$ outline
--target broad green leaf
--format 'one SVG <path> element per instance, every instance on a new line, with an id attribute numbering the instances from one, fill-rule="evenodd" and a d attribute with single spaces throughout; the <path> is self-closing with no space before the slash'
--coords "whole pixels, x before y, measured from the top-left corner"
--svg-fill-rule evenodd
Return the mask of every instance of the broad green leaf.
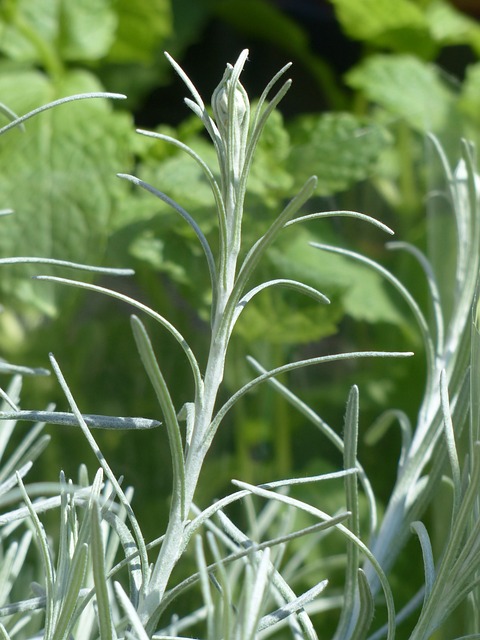
<path id="1" fill-rule="evenodd" d="M 339 304 L 326 306 L 310 302 L 300 304 L 297 298 L 289 297 L 289 301 L 278 295 L 279 299 L 271 300 L 272 299 L 262 300 L 264 296 L 259 296 L 257 301 L 248 306 L 243 312 L 236 325 L 235 332 L 248 342 L 254 342 L 260 340 L 273 344 L 293 345 L 310 343 L 333 334 L 337 332 L 338 324 L 343 316 L 343 311 Z"/>
<path id="2" fill-rule="evenodd" d="M 384 108 L 394 116 L 404 119 L 412 126 L 421 131 L 437 131 L 447 124 L 453 97 L 432 66 L 409 55 L 385 55 L 379 54 L 370 57 L 347 74 L 347 81 L 350 86 L 363 92 L 368 99 Z"/>
<path id="3" fill-rule="evenodd" d="M 163 48 L 166 38 L 172 34 L 172 25 L 171 4 L 169 0 L 126 0 L 117 0 L 115 7 L 117 13 L 118 25 L 116 39 L 108 56 L 109 60 L 116 62 L 136 62 L 151 63 L 156 53 Z"/>
<path id="4" fill-rule="evenodd" d="M 278 209 L 283 198 L 287 195 L 295 195 L 296 190 L 292 176 L 288 170 L 286 164 L 291 148 L 290 136 L 285 126 L 280 112 L 273 111 L 266 122 L 262 135 L 257 145 L 248 183 L 248 197 L 253 197 L 261 207 L 267 206 Z M 312 170 L 305 178 L 302 183 L 311 175 Z M 250 203 L 246 210 L 251 211 Z"/>
<path id="5" fill-rule="evenodd" d="M 335 8 L 337 17 L 345 33 L 351 37 L 384 48 L 400 51 L 414 52 L 422 56 L 430 56 L 435 52 L 435 47 L 429 35 L 428 26 L 425 16 L 418 3 L 411 0 L 361 0 L 330 0 Z"/>
<path id="6" fill-rule="evenodd" d="M 459 98 L 459 106 L 460 110 L 469 116 L 476 124 L 480 124 L 480 112 L 479 108 L 480 100 L 480 63 L 476 63 L 469 66 L 466 71 L 466 76 L 463 85 L 461 94 Z"/>
<path id="7" fill-rule="evenodd" d="M 143 166 L 138 177 L 163 192 L 176 201 L 193 216 L 200 211 L 208 211 L 212 209 L 214 201 L 210 187 L 200 167 L 189 157 L 184 153 L 180 151 L 159 163 L 154 160 Z M 193 141 L 192 148 L 211 166 L 215 167 L 216 157 L 213 147 L 204 141 Z M 172 212 L 173 210 L 170 206 L 158 200 L 150 194 L 144 195 L 150 202 L 152 211 L 161 211 Z M 180 220 L 179 215 L 174 216 Z"/>
<path id="8" fill-rule="evenodd" d="M 433 38 L 443 46 L 467 44 L 471 46 L 477 54 L 480 54 L 480 24 L 455 8 L 451 3 L 444 0 L 435 0 L 427 4 L 426 11 L 426 18 L 429 24 L 430 31 Z"/>
<path id="9" fill-rule="evenodd" d="M 0 48 L 9 57 L 26 62 L 46 62 L 45 56 L 56 55 L 63 60 L 93 60 L 104 56 L 110 48 L 115 33 L 116 17 L 113 8 L 113 0 L 52 0 L 45 2 L 34 0 L 11 0 L 0 15 L 0 25 L 2 29 L 2 37 L 0 41 Z"/>
<path id="10" fill-rule="evenodd" d="M 121 199 L 127 196 L 127 189 L 115 176 L 118 168 L 129 163 L 130 120 L 122 113 L 113 111 L 110 104 L 103 99 L 84 101 L 80 104 L 65 105 L 40 115 L 27 123 L 25 134 L 17 130 L 10 131 L 0 139 L 0 191 L 2 198 L 16 213 L 3 219 L 0 237 L 0 257 L 28 255 L 59 258 L 94 264 L 102 261 L 105 242 L 112 224 L 112 219 Z M 18 72 L 4 71 L 0 76 L 0 93 L 15 111 L 22 113 L 58 97 L 80 92 L 99 90 L 98 82 L 89 73 L 77 71 L 65 75 L 61 84 L 55 85 L 39 72 L 31 71 Z M 46 313 L 55 314 L 56 300 L 54 289 L 25 279 L 27 273 L 52 272 L 38 265 L 29 267 L 3 267 L 1 289 L 15 298 L 32 303 Z"/>
<path id="11" fill-rule="evenodd" d="M 62 59 L 75 61 L 82 60 L 96 60 L 106 55 L 114 40 L 117 24 L 117 17 L 115 13 L 116 3 L 112 0 L 74 0 L 59 0 L 58 5 L 58 38 L 57 43 Z M 40 5 L 49 3 L 35 2 Z"/>
<path id="12" fill-rule="evenodd" d="M 290 128 L 292 150 L 287 162 L 288 169 L 294 177 L 296 186 L 300 186 L 309 175 L 315 174 L 318 178 L 317 194 L 328 195 L 344 190 L 371 174 L 380 153 L 388 143 L 388 137 L 385 130 L 375 125 L 367 126 L 354 116 L 348 113 L 328 113 L 319 115 L 300 116 Z"/>
<path id="13" fill-rule="evenodd" d="M 38 44 L 52 43 L 56 37 L 57 25 L 57 11 L 58 1 L 44 2 L 37 2 L 33 0 L 11 0 L 2 4 L 0 15 L 0 49 L 7 57 L 24 62 L 38 63 L 42 56 L 38 48 Z M 33 32 L 37 38 L 35 43 L 30 36 Z"/>
<path id="14" fill-rule="evenodd" d="M 362 265 L 357 264 L 338 255 L 323 252 L 308 246 L 316 238 L 303 228 L 294 237 L 284 238 L 269 250 L 269 257 L 281 274 L 286 273 L 325 292 L 334 303 L 340 297 L 346 313 L 356 319 L 372 323 L 385 322 L 405 327 L 405 318 L 390 297 L 380 276 Z"/>

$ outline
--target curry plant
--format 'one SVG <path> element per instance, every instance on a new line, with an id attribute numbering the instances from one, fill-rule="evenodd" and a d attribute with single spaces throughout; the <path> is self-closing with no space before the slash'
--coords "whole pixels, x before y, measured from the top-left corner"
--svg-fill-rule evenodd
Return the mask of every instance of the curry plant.
<path id="1" fill-rule="evenodd" d="M 373 427 L 372 440 L 397 418 L 404 435 L 396 485 L 380 525 L 374 491 L 357 455 L 360 397 L 355 385 L 348 395 L 342 439 L 317 413 L 276 379 L 282 374 L 305 367 L 353 358 L 409 356 L 409 352 L 362 351 L 319 356 L 288 363 L 270 370 L 251 358 L 250 363 L 257 375 L 225 400 L 220 401 L 228 348 L 238 317 L 255 296 L 270 288 L 286 287 L 326 305 L 330 301 L 318 290 L 295 279 L 279 278 L 251 285 L 256 268 L 279 234 L 289 226 L 336 216 L 354 217 L 391 234 L 389 227 L 366 215 L 347 210 L 300 214 L 302 208 L 315 191 L 316 177 L 310 178 L 258 239 L 245 247 L 242 224 L 249 173 L 265 123 L 291 85 L 289 79 L 275 89 L 290 65 L 280 70 L 268 84 L 253 109 L 240 79 L 249 52 L 243 51 L 234 65 L 228 65 L 208 108 L 187 75 L 170 56 L 166 56 L 190 92 L 186 104 L 201 121 L 216 150 L 218 167 L 210 167 L 193 149 L 168 135 L 140 130 L 141 134 L 177 146 L 198 164 L 210 186 L 219 228 L 216 252 L 193 216 L 158 188 L 130 174 L 118 174 L 171 206 L 193 230 L 205 256 L 211 284 L 211 307 L 208 357 L 203 365 L 184 336 L 161 313 L 128 296 L 102 286 L 54 276 L 37 277 L 113 296 L 153 319 L 174 338 L 190 367 L 193 395 L 182 407 L 175 406 L 175 394 L 156 356 L 154 346 L 139 315 L 132 316 L 131 325 L 139 354 L 157 397 L 172 459 L 172 494 L 167 529 L 147 545 L 131 504 L 131 490 L 123 489 L 92 435 L 91 428 L 146 428 L 158 426 L 158 421 L 83 414 L 54 355 L 49 362 L 70 404 L 71 413 L 22 411 L 11 391 L 2 394 L 9 409 L 1 415 L 8 420 L 34 420 L 80 426 L 101 467 L 92 484 L 83 469 L 76 485 L 61 479 L 55 499 L 33 501 L 19 471 L 15 477 L 26 507 L 5 517 L 7 526 L 28 515 L 39 549 L 45 578 L 35 597 L 2 607 L 2 616 L 18 616 L 10 625 L 0 626 L 0 638 L 20 637 L 17 619 L 23 614 L 30 620 L 38 608 L 45 611 L 42 634 L 46 640 L 73 637 L 98 638 L 182 638 L 200 623 L 208 640 L 223 638 L 253 639 L 286 632 L 291 637 L 318 638 L 311 614 L 329 608 L 340 608 L 336 639 L 365 639 L 372 623 L 377 592 L 381 589 L 387 617 L 386 627 L 375 634 L 393 640 L 397 621 L 393 594 L 386 575 L 412 531 L 419 537 L 425 565 L 425 586 L 399 616 L 399 620 L 424 601 L 411 637 L 426 640 L 445 618 L 478 585 L 478 479 L 480 472 L 478 436 L 478 312 L 470 319 L 479 264 L 478 198 L 473 150 L 465 144 L 463 161 L 454 174 L 435 141 L 445 171 L 458 232 L 455 307 L 447 313 L 432 266 L 418 249 L 401 243 L 391 244 L 391 249 L 405 249 L 416 258 L 425 275 L 431 295 L 432 323 L 399 280 L 378 263 L 353 252 L 316 243 L 315 248 L 341 253 L 376 270 L 403 296 L 418 324 L 425 346 L 427 369 L 425 393 L 414 434 L 405 414 L 393 409 Z M 343 453 L 343 470 L 271 482 L 257 486 L 235 479 L 236 491 L 202 510 L 196 503 L 196 492 L 206 455 L 227 414 L 241 398 L 264 382 L 272 385 Z M 298 572 L 308 566 L 309 553 L 334 532 L 345 541 L 343 594 L 322 598 L 327 586 L 328 558 L 320 562 L 312 586 L 296 594 Z M 451 470 L 453 506 L 445 550 L 436 567 L 426 526 L 419 521 L 433 497 L 447 461 Z M 287 492 L 311 483 L 322 486 L 343 481 L 345 508 L 332 514 Z M 37 512 L 60 506 L 60 538 L 57 563 Z M 177 598 L 197 583 L 204 603 L 184 618 L 166 619 Z M 197 571 L 180 581 L 171 576 L 184 555 L 193 549 Z M 243 532 L 227 514 L 228 504 L 244 502 L 248 525 Z M 464 463 L 456 445 L 470 410 L 468 453 Z M 116 577 L 123 567 L 129 571 L 128 592 Z M 362 528 L 361 492 L 366 497 L 367 529 Z M 284 549 L 302 538 L 302 544 L 284 561 Z M 295 525 L 298 512 L 314 520 L 312 525 Z M 471 630 L 478 638 L 478 620 L 474 617 Z M 118 544 L 125 557 L 115 565 Z M 252 496 L 266 503 L 260 510 Z M 11 582 L 18 574 L 17 568 L 9 573 Z"/>
<path id="2" fill-rule="evenodd" d="M 249 288 L 249 281 L 257 265 L 273 241 L 285 226 L 302 222 L 306 218 L 297 214 L 315 190 L 316 177 L 310 178 L 297 195 L 285 207 L 264 234 L 250 247 L 242 247 L 242 219 L 248 178 L 256 147 L 267 119 L 290 87 L 289 79 L 269 98 L 270 94 L 290 65 L 280 70 L 268 84 L 252 112 L 248 96 L 239 78 L 248 56 L 245 50 L 233 66 L 228 65 L 223 78 L 212 96 L 212 116 L 189 78 L 171 57 L 167 56 L 193 96 L 184 101 L 201 120 L 214 145 L 218 161 L 218 171 L 208 166 L 191 148 L 166 135 L 143 131 L 139 133 L 166 141 L 181 148 L 199 164 L 211 189 L 217 213 L 219 239 L 216 257 L 204 233 L 191 215 L 157 188 L 131 175 L 119 174 L 125 179 L 152 193 L 170 205 L 193 229 L 203 250 L 210 275 L 212 299 L 210 344 L 207 362 L 203 371 L 187 341 L 161 314 L 119 293 L 94 285 L 46 276 L 39 278 L 72 284 L 87 289 L 103 292 L 125 301 L 154 318 L 175 338 L 189 363 L 193 381 L 194 397 L 181 408 L 175 407 L 167 381 L 155 356 L 151 341 L 139 317 L 132 316 L 132 327 L 138 350 L 159 400 L 172 457 L 173 479 L 172 499 L 168 523 L 159 552 L 152 565 L 146 564 L 145 544 L 137 532 L 136 539 L 141 561 L 141 581 L 130 596 L 129 615 L 150 634 L 154 632 L 160 615 L 172 598 L 170 576 L 193 536 L 212 514 L 220 509 L 220 503 L 191 519 L 195 493 L 203 463 L 215 435 L 227 413 L 243 395 L 261 383 L 282 373 L 307 366 L 351 358 L 393 356 L 400 357 L 410 354 L 393 352 L 357 352 L 322 356 L 288 364 L 262 373 L 237 391 L 219 408 L 217 399 L 223 378 L 228 345 L 236 322 L 246 305 L 268 287 L 288 287 L 313 298 L 320 304 L 329 303 L 327 297 L 314 288 L 292 279 L 274 279 Z M 385 225 L 363 214 L 350 211 L 331 211 L 307 215 L 308 220 L 340 216 L 352 216 L 369 222 L 391 234 Z M 382 570 L 357 536 L 339 524 L 344 535 L 367 554 L 378 571 L 387 599 L 391 604 L 391 595 Z M 76 408 L 68 387 L 64 386 L 75 414 L 86 431 L 88 425 Z M 241 492 L 228 498 L 226 504 L 247 494 Z M 319 518 L 330 520 L 322 511 L 314 510 Z M 265 488 L 269 497 L 276 495 L 269 488 Z M 184 434 L 181 426 L 183 421 L 186 425 Z M 58 366 L 53 365 L 61 378 Z"/>

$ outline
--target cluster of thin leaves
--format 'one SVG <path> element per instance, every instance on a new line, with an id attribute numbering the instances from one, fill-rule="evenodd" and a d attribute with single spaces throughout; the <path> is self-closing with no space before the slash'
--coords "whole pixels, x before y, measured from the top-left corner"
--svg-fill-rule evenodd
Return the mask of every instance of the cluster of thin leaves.
<path id="1" fill-rule="evenodd" d="M 350 211 L 331 211 L 302 216 L 297 214 L 316 187 L 312 177 L 251 248 L 243 248 L 241 229 L 244 197 L 255 148 L 267 119 L 290 86 L 289 80 L 267 101 L 268 96 L 289 65 L 269 82 L 253 113 L 239 77 L 248 55 L 244 51 L 234 66 L 229 66 L 212 99 L 213 118 L 190 80 L 173 60 L 169 59 L 193 96 L 185 102 L 202 121 L 217 153 L 221 180 L 192 149 L 162 134 L 142 132 L 180 147 L 200 165 L 212 191 L 218 215 L 219 249 L 217 257 L 193 217 L 165 194 L 134 176 L 120 175 L 165 201 L 193 228 L 205 255 L 212 285 L 211 343 L 204 371 L 184 336 L 159 313 L 122 294 L 93 284 L 51 276 L 39 277 L 116 297 L 152 318 L 174 337 L 191 367 L 194 391 L 192 401 L 177 409 L 146 329 L 138 316 L 132 316 L 132 329 L 142 361 L 157 396 L 170 447 L 173 472 L 171 505 L 167 530 L 147 545 L 131 504 L 132 491 L 124 490 L 99 449 L 90 428 L 151 428 L 160 423 L 139 418 L 118 418 L 82 414 L 54 356 L 49 360 L 72 412 L 22 411 L 18 399 L 22 371 L 7 364 L 5 372 L 19 374 L 2 394 L 1 458 L 18 419 L 38 422 L 1 470 L 0 499 L 7 509 L 0 522 L 2 553 L 0 607 L 2 638 L 42 637 L 48 640 L 66 638 L 187 638 L 186 632 L 208 638 L 254 639 L 271 636 L 317 639 L 318 624 L 311 616 L 328 609 L 341 609 L 335 638 L 355 640 L 367 637 L 373 621 L 376 597 L 386 605 L 387 625 L 372 636 L 393 639 L 397 623 L 423 604 L 411 637 L 426 639 L 469 594 L 479 611 L 476 590 L 479 564 L 478 497 L 480 453 L 477 401 L 479 336 L 477 310 L 471 320 L 479 263 L 479 209 L 473 150 L 466 144 L 460 168 L 453 175 L 439 147 L 458 233 L 454 310 L 447 318 L 431 264 L 416 248 L 400 243 L 390 244 L 391 249 L 405 249 L 415 257 L 425 273 L 431 295 L 432 324 L 400 281 L 374 261 L 342 249 L 321 245 L 315 247 L 349 256 L 375 269 L 403 296 L 417 321 L 424 340 L 427 363 L 426 389 L 414 431 L 402 411 L 391 411 L 379 420 L 369 437 L 376 438 L 396 419 L 401 426 L 403 439 L 396 486 L 380 524 L 373 489 L 357 457 L 360 392 L 353 386 L 348 397 L 342 438 L 296 395 L 275 379 L 279 374 L 308 366 L 352 358 L 409 356 L 398 352 L 355 352 L 316 357 L 268 370 L 251 358 L 256 375 L 219 408 L 217 404 L 229 341 L 240 313 L 256 294 L 271 286 L 286 286 L 328 304 L 324 294 L 295 280 L 272 280 L 248 289 L 249 279 L 268 248 L 285 226 L 336 215 L 356 217 L 389 232 L 388 228 L 368 216 Z M 238 490 L 202 510 L 195 503 L 195 492 L 206 454 L 226 414 L 246 393 L 267 381 L 343 453 L 343 469 L 335 473 L 268 483 L 258 486 L 234 480 Z M 39 434 L 45 422 L 76 425 L 82 430 L 101 467 L 92 484 L 82 468 L 76 485 L 62 478 L 56 485 L 25 485 L 23 479 L 48 440 Z M 412 531 L 419 537 L 425 565 L 425 586 L 397 617 L 387 574 Z M 344 541 L 344 590 L 329 594 L 326 562 L 320 563 L 313 585 L 298 596 L 294 588 L 309 559 L 309 552 L 333 532 Z M 435 493 L 448 460 L 454 502 L 444 555 L 435 564 L 427 530 L 419 520 Z M 292 495 L 297 485 L 340 481 L 344 483 L 345 509 L 332 515 Z M 41 581 L 33 584 L 34 596 L 27 598 L 20 589 L 27 551 L 33 538 L 39 550 Z M 192 586 L 197 586 L 203 602 L 187 616 L 166 618 Z M 55 552 L 38 515 L 51 508 L 59 508 L 59 541 Z M 180 581 L 172 581 L 172 573 L 187 552 L 194 555 L 198 571 Z M 243 502 L 250 526 L 243 532 L 227 514 L 229 504 Z M 455 443 L 469 420 L 468 454 L 462 467 Z M 360 531 L 360 492 L 366 495 L 369 531 Z M 480 637 L 477 614 L 472 614 L 472 637 Z M 15 536 L 18 526 L 26 521 L 28 530 L 18 542 Z M 303 524 L 296 525 L 298 514 L 303 514 Z M 300 537 L 303 545 L 291 551 Z"/>

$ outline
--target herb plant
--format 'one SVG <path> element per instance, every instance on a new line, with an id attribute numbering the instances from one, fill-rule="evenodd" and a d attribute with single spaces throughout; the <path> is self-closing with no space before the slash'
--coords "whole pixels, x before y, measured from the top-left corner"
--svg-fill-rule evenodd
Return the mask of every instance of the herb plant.
<path id="1" fill-rule="evenodd" d="M 218 238 L 216 251 L 192 215 L 155 186 L 127 173 L 119 177 L 149 192 L 173 209 L 193 231 L 205 258 L 211 284 L 210 327 L 207 361 L 202 364 L 184 336 L 161 313 L 126 295 L 100 285 L 45 274 L 37 279 L 102 293 L 132 305 L 137 313 L 149 316 L 173 337 L 191 372 L 192 398 L 181 407 L 175 406 L 174 393 L 143 321 L 136 314 L 130 319 L 136 346 L 157 398 L 163 424 L 148 419 L 99 416 L 82 413 L 54 355 L 50 364 L 69 404 L 70 412 L 20 410 L 17 402 L 18 378 L 2 396 L 7 409 L 0 415 L 12 428 L 17 419 L 79 426 L 101 467 L 91 483 L 83 467 L 76 485 L 61 476 L 54 498 L 46 498 L 47 486 L 29 487 L 22 483 L 34 454 L 19 468 L 29 446 L 16 456 L 5 474 L 6 505 L 21 496 L 26 505 L 2 515 L 2 542 L 8 542 L 25 519 L 29 532 L 5 551 L 4 573 L 6 582 L 0 637 L 87 638 L 226 638 L 295 637 L 315 638 L 321 634 L 322 610 L 340 609 L 334 638 L 357 639 L 369 636 L 376 606 L 386 608 L 386 625 L 371 636 L 393 639 L 397 624 L 410 614 L 411 637 L 428 639 L 458 604 L 467 598 L 473 603 L 469 633 L 472 638 L 480 637 L 478 614 L 478 478 L 480 471 L 477 400 L 478 378 L 478 313 L 475 298 L 479 253 L 477 176 L 473 148 L 465 142 L 462 160 L 453 173 L 437 141 L 431 138 L 444 171 L 458 236 L 452 306 L 448 308 L 441 296 L 436 276 L 427 258 L 417 249 L 400 241 L 389 246 L 412 254 L 425 274 L 431 298 L 431 323 L 402 283 L 377 262 L 345 249 L 314 242 L 315 249 L 337 253 L 368 266 L 381 276 L 403 297 L 418 325 L 425 349 L 427 374 L 424 396 L 414 430 L 404 412 L 392 409 L 375 423 L 369 438 L 378 437 L 393 421 L 400 424 L 403 439 L 397 481 L 384 515 L 380 518 L 372 486 L 356 454 L 359 429 L 359 389 L 354 385 L 348 394 L 342 438 L 277 378 L 288 371 L 350 359 L 407 357 L 411 352 L 361 351 L 318 356 L 267 369 L 252 357 L 249 364 L 257 375 L 224 400 L 222 393 L 228 347 L 237 322 L 245 307 L 272 288 L 285 287 L 325 305 L 330 301 L 318 289 L 292 278 L 275 278 L 252 285 L 260 262 L 279 235 L 295 225 L 336 216 L 356 218 L 391 234 L 390 228 L 367 215 L 347 210 L 300 214 L 302 208 L 315 191 L 316 178 L 310 178 L 258 239 L 246 246 L 242 229 L 246 191 L 254 155 L 267 121 L 289 88 L 290 80 L 274 89 L 290 65 L 283 68 L 271 80 L 253 108 L 239 79 L 248 55 L 244 50 L 233 67 L 229 65 L 212 97 L 211 114 L 193 84 L 176 62 L 167 56 L 192 95 L 185 102 L 202 123 L 213 144 L 219 166 L 211 167 L 192 148 L 164 133 L 140 131 L 143 135 L 174 145 L 195 160 L 211 190 L 217 218 Z M 249 392 L 265 382 L 272 386 L 343 454 L 343 469 L 310 477 L 276 480 L 257 486 L 235 479 L 237 490 L 203 509 L 195 501 L 206 456 L 229 411 Z M 156 438 L 165 429 L 172 461 L 172 494 L 167 528 L 157 539 L 147 543 L 131 504 L 132 489 L 123 489 L 92 434 L 91 428 L 156 428 Z M 412 531 L 418 537 L 424 561 L 425 580 L 419 591 L 397 617 L 393 592 L 387 577 Z M 443 552 L 436 562 L 426 526 L 420 521 L 437 492 L 448 462 L 453 510 Z M 345 542 L 340 564 L 344 572 L 344 586 L 329 595 L 329 557 L 321 561 L 308 587 L 298 576 L 307 569 L 314 547 L 326 543 L 333 533 Z M 43 577 L 34 587 L 35 597 L 10 597 L 32 536 L 38 546 Z M 320 490 L 314 506 L 295 494 L 295 490 L 307 484 L 328 485 L 343 481 L 345 507 L 332 514 L 322 508 Z M 60 508 L 60 528 L 55 552 L 38 515 L 54 507 Z M 175 616 L 177 601 L 195 584 L 202 599 L 186 616 Z M 228 505 L 244 503 L 247 523 L 244 532 L 229 514 Z M 182 577 L 182 573 L 192 553 L 197 569 Z M 45 440 L 37 440 L 35 456 Z"/>

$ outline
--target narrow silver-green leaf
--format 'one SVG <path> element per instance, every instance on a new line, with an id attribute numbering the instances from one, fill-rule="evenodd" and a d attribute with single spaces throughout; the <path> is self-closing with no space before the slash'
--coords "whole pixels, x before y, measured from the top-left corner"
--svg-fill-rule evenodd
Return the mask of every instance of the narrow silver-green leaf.
<path id="1" fill-rule="evenodd" d="M 411 528 L 416 534 L 418 536 L 421 547 L 424 565 L 425 585 L 425 592 L 424 599 L 427 600 L 432 590 L 435 579 L 435 566 L 433 557 L 433 553 L 428 532 L 424 524 L 419 521 L 411 523 Z"/>
<path id="2" fill-rule="evenodd" d="M 259 629 L 262 606 L 269 594 L 269 574 L 271 570 L 270 551 L 268 547 L 261 555 L 259 562 L 255 564 L 255 575 L 252 580 L 253 584 L 250 584 L 250 591 L 245 600 L 245 607 L 241 622 L 243 629 L 242 639 L 249 640 L 255 640 Z"/>
<path id="3" fill-rule="evenodd" d="M 2 359 L 0 362 L 0 374 L 6 374 L 8 375 L 15 374 L 31 376 L 35 376 L 39 375 L 46 376 L 50 375 L 50 373 L 47 369 L 41 368 L 35 368 L 11 364 Z"/>
<path id="4" fill-rule="evenodd" d="M 291 602 L 288 602 L 287 604 L 261 619 L 258 626 L 258 632 L 273 625 L 292 614 L 302 609 L 321 594 L 327 586 L 328 580 L 324 580 Z"/>
<path id="5" fill-rule="evenodd" d="M 344 601 L 337 629 L 334 638 L 341 638 L 348 637 L 356 626 L 358 613 L 357 605 L 359 558 L 359 548 L 349 539 L 346 546 L 347 561 L 343 595 Z M 344 424 L 344 468 L 355 468 L 357 464 L 357 454 L 359 407 L 359 391 L 355 385 L 351 390 L 348 398 Z M 360 536 L 357 475 L 346 475 L 344 481 L 347 511 L 350 511 L 349 529 L 358 539 Z"/>
<path id="6" fill-rule="evenodd" d="M 105 275 L 120 276 L 129 276 L 134 274 L 133 269 L 111 268 L 92 265 L 88 265 L 81 263 L 77 263 L 65 260 L 44 258 L 40 257 L 7 257 L 0 259 L 0 265 L 15 264 L 39 264 L 46 265 L 61 266 L 82 271 L 97 273 Z"/>
<path id="7" fill-rule="evenodd" d="M 428 324 L 420 308 L 414 298 L 402 283 L 386 269 L 382 265 L 358 253 L 349 250 L 320 243 L 312 242 L 311 245 L 316 248 L 326 251 L 349 257 L 359 262 L 367 265 L 382 275 L 388 282 L 392 284 L 403 298 L 410 308 L 417 322 L 421 332 L 425 348 L 427 361 L 427 391 L 430 391 L 435 383 L 432 377 L 435 370 L 435 349 Z"/>
<path id="8" fill-rule="evenodd" d="M 375 606 L 374 599 L 369 586 L 368 581 L 362 569 L 358 569 L 358 576 L 359 598 L 359 610 L 355 626 L 348 640 L 364 640 L 366 637 L 374 617 Z"/>
<path id="9" fill-rule="evenodd" d="M 359 212 L 348 210 L 335 210 L 331 211 L 319 212 L 297 217 L 289 221 L 285 225 L 285 229 L 293 225 L 319 219 L 334 217 L 349 217 L 370 223 L 390 235 L 394 235 L 394 231 L 388 226 L 374 218 L 365 214 Z"/>
<path id="10" fill-rule="evenodd" d="M 442 370 L 440 376 L 440 391 L 444 428 L 444 434 L 449 461 L 452 474 L 453 488 L 453 505 L 452 518 L 454 521 L 459 510 L 462 494 L 462 488 L 461 473 L 455 441 L 454 428 L 452 421 L 450 404 L 448 394 L 448 384 L 445 370 Z"/>
<path id="11" fill-rule="evenodd" d="M 160 426 L 160 422 L 155 420 L 136 417 L 123 417 L 89 414 L 82 414 L 85 421 L 89 428 L 120 430 L 150 429 Z M 37 421 L 45 423 L 78 427 L 78 421 L 73 413 L 48 411 L 36 411 L 20 410 L 12 412 L 0 412 L 0 420 L 9 420 L 13 419 L 23 421 Z"/>
<path id="12" fill-rule="evenodd" d="M 105 567 L 105 557 L 103 540 L 100 517 L 100 509 L 97 501 L 93 501 L 91 508 L 91 552 L 93 576 L 94 581 L 97 606 L 99 631 L 101 640 L 113 640 L 113 624 L 110 605 Z"/>
<path id="13" fill-rule="evenodd" d="M 413 255 L 424 271 L 429 291 L 433 314 L 436 337 L 436 352 L 441 353 L 444 348 L 445 329 L 444 328 L 444 320 L 441 302 L 441 296 L 433 268 L 430 262 L 424 254 L 416 247 L 404 242 L 390 242 L 386 245 L 388 249 L 397 250 L 403 250 Z"/>
<path id="14" fill-rule="evenodd" d="M 83 418 L 83 417 L 74 399 L 71 391 L 55 358 L 50 354 L 50 361 L 55 374 L 62 388 L 62 390 L 70 406 L 87 441 L 98 461 L 106 476 L 112 485 L 123 507 L 125 508 L 135 536 L 139 552 L 142 572 L 143 584 L 146 583 L 149 570 L 147 553 L 142 532 L 137 519 L 130 504 L 115 475 L 106 460 Z"/>
<path id="15" fill-rule="evenodd" d="M 214 631 L 214 612 L 215 610 L 210 585 L 210 576 L 207 568 L 207 564 L 201 536 L 197 535 L 195 538 L 195 558 L 198 571 L 201 592 L 204 605 L 206 609 L 207 631 L 207 637 L 213 637 L 212 634 Z"/>
<path id="16" fill-rule="evenodd" d="M 126 174 L 117 174 L 119 177 L 127 180 L 151 193 L 174 209 L 190 226 L 195 233 L 203 249 L 207 262 L 210 276 L 212 291 L 215 295 L 217 290 L 217 276 L 214 256 L 206 238 L 198 224 L 187 211 L 171 198 L 151 185 L 134 176 Z"/>
<path id="17" fill-rule="evenodd" d="M 0 603 L 3 603 L 7 601 L 13 581 L 11 577 L 13 572 L 13 568 L 19 545 L 17 542 L 12 542 L 7 549 L 3 552 L 1 565 L 0 566 Z"/>
<path id="18" fill-rule="evenodd" d="M 165 380 L 158 365 L 149 337 L 144 326 L 136 316 L 131 316 L 131 322 L 132 328 L 139 353 L 148 376 L 154 389 L 164 415 L 168 436 L 173 468 L 173 502 L 179 502 L 182 518 L 186 518 L 185 509 L 185 467 L 181 433 L 176 411 Z"/>
<path id="19" fill-rule="evenodd" d="M 55 614 L 53 607 L 54 603 L 53 598 L 54 591 L 55 573 L 47 536 L 18 473 L 17 474 L 17 480 L 19 487 L 33 523 L 37 542 L 40 552 L 44 574 L 46 599 L 45 616 L 45 629 L 44 640 L 52 640 L 55 626 Z"/>
<path id="20" fill-rule="evenodd" d="M 133 605 L 124 591 L 119 582 L 115 582 L 114 587 L 117 597 L 131 625 L 137 636 L 137 640 L 150 640 Z"/>
<path id="21" fill-rule="evenodd" d="M 227 234 L 226 227 L 226 219 L 225 204 L 223 200 L 220 188 L 211 170 L 204 160 L 189 146 L 174 138 L 157 132 L 151 132 L 140 129 L 137 129 L 137 133 L 150 137 L 162 140 L 171 144 L 177 147 L 192 157 L 202 169 L 204 174 L 208 181 L 215 200 L 215 204 L 219 223 L 220 244 L 225 246 Z M 214 309 L 214 300 L 212 300 L 212 306 Z M 213 290 L 213 294 L 217 293 Z"/>
<path id="22" fill-rule="evenodd" d="M 89 93 L 79 94 L 61 98 L 41 106 L 14 120 L 0 129 L 0 135 L 11 129 L 20 125 L 27 120 L 43 112 L 66 103 L 81 100 L 85 100 L 97 98 L 118 99 L 126 99 L 126 96 L 122 94 L 103 92 L 93 92 Z"/>
<path id="23" fill-rule="evenodd" d="M 56 623 L 52 640 L 63 640 L 69 637 L 72 630 L 74 619 L 74 612 L 79 600 L 79 596 L 85 576 L 88 557 L 88 545 L 85 542 L 75 549 L 73 557 L 68 579 L 68 585 L 63 594 L 60 613 Z"/>

